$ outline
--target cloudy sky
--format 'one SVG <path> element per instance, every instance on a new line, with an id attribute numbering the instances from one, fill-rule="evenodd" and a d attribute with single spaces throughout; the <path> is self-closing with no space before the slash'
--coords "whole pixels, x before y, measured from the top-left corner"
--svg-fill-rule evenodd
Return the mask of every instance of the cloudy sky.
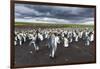
<path id="1" fill-rule="evenodd" d="M 15 4 L 15 21 L 18 22 L 28 22 L 35 23 L 33 22 L 37 23 L 35 22 L 40 23 L 42 22 L 47 23 L 60 23 L 58 24 L 64 23 L 68 24 L 69 23 L 75 23 L 73 24 L 77 23 L 76 24 L 78 23 L 83 24 L 81 23 L 86 24 L 93 24 L 94 22 L 94 8 L 88 8 L 76 7 L 72 7 L 56 6 L 41 5 L 37 5 L 23 4 Z"/>

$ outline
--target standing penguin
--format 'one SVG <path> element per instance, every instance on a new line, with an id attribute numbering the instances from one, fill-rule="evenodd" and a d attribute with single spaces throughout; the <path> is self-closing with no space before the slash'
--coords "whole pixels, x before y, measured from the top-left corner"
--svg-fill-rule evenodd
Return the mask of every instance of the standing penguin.
<path id="1" fill-rule="evenodd" d="M 86 36 L 85 39 L 85 46 L 89 46 L 90 45 L 90 41 L 89 36 Z"/>
<path id="2" fill-rule="evenodd" d="M 35 39 L 36 47 L 37 48 L 36 51 L 39 51 L 39 46 L 41 41 L 39 37 L 39 33 L 40 35 L 39 30 L 37 30 L 36 33 L 36 41 Z"/>
<path id="3" fill-rule="evenodd" d="M 64 47 L 68 47 L 69 46 L 69 42 L 67 38 L 67 35 L 65 35 L 64 38 Z"/>
<path id="4" fill-rule="evenodd" d="M 57 40 L 58 42 L 56 35 L 57 34 L 51 33 L 49 39 L 49 43 L 50 51 L 50 55 L 49 53 L 50 58 L 54 58 L 55 57 L 55 53 L 57 48 Z"/>
<path id="5" fill-rule="evenodd" d="M 94 33 L 92 32 L 89 33 L 90 42 L 94 41 Z"/>
<path id="6" fill-rule="evenodd" d="M 89 46 L 90 45 L 90 41 L 88 32 L 87 31 L 83 34 L 85 34 L 84 37 L 84 42 L 85 46 Z"/>

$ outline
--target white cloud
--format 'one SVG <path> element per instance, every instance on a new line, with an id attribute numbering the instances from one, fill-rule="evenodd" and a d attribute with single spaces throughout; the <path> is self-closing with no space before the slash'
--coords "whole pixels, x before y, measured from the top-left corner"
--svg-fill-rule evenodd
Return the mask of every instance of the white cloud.
<path id="1" fill-rule="evenodd" d="M 57 23 L 61 24 L 65 23 L 69 24 L 71 22 L 68 20 L 62 19 L 52 18 L 42 17 L 32 18 L 28 17 L 28 18 L 23 19 L 25 18 L 16 18 L 15 21 L 18 22 L 28 22 L 35 23 L 33 22 L 37 23 L 39 22 L 46 23 Z"/>
<path id="2" fill-rule="evenodd" d="M 22 15 L 19 13 L 14 14 L 17 16 L 18 16 Z"/>
<path id="3" fill-rule="evenodd" d="M 15 7 L 15 11 L 16 13 L 14 14 L 18 13 L 16 14 L 20 13 L 18 14 L 25 14 L 23 15 L 28 14 L 32 14 L 39 15 L 43 15 L 43 13 L 41 13 L 38 11 L 34 9 L 31 9 L 27 7 L 22 4 L 20 5 L 16 5 Z"/>

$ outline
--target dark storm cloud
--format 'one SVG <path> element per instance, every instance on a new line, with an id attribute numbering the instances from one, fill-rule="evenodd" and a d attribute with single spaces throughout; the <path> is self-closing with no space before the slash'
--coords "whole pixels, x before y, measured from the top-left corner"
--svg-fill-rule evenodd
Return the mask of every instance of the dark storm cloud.
<path id="1" fill-rule="evenodd" d="M 45 18 L 48 18 L 44 20 L 51 21 L 49 20 L 54 21 L 53 19 L 55 19 L 57 21 L 62 20 L 66 22 L 67 21 L 72 23 L 76 23 L 88 21 L 93 21 L 94 19 L 94 9 L 92 8 L 86 8 L 72 7 L 54 6 L 36 5 L 22 4 L 15 4 L 15 16 L 16 20 L 18 18 L 23 18 L 24 19 L 29 17 L 30 18 L 41 18 L 41 20 Z"/>

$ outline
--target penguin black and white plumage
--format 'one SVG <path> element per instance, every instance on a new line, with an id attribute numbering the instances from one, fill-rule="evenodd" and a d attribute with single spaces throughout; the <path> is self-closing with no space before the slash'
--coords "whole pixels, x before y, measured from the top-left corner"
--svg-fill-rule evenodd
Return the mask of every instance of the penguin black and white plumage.
<path id="1" fill-rule="evenodd" d="M 68 47 L 69 46 L 69 42 L 67 36 L 68 35 L 65 35 L 64 40 L 64 47 Z"/>

